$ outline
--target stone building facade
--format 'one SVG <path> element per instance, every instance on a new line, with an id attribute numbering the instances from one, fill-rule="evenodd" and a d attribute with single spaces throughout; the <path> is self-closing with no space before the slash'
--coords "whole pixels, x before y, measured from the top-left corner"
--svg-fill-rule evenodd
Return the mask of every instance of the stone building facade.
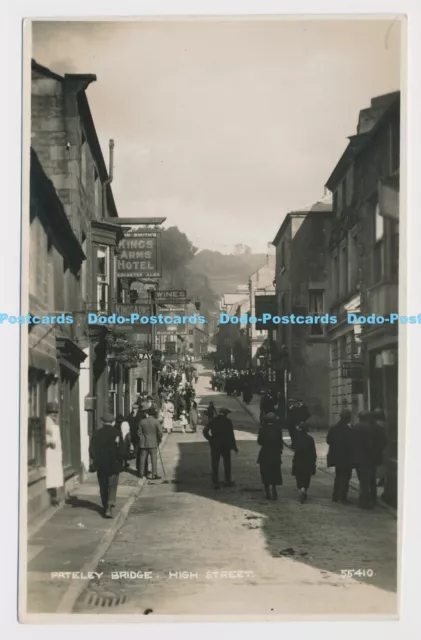
<path id="1" fill-rule="evenodd" d="M 117 294 L 116 253 L 117 244 L 121 236 L 121 228 L 112 221 L 118 216 L 110 184 L 111 179 L 106 167 L 92 118 L 86 94 L 89 84 L 96 80 L 94 75 L 72 74 L 60 76 L 32 60 L 31 105 L 31 146 L 42 170 L 55 192 L 76 242 L 84 258 L 78 269 L 72 267 L 68 255 L 54 261 L 55 287 L 53 311 L 61 311 L 73 316 L 73 325 L 61 329 L 61 336 L 55 335 L 55 345 L 61 354 L 58 369 L 58 398 L 60 402 L 60 425 L 63 439 L 65 476 L 68 483 L 72 477 L 75 482 L 82 480 L 89 463 L 88 449 L 90 435 L 97 426 L 100 416 L 106 411 L 121 412 L 127 404 L 124 399 L 128 394 L 127 373 L 123 365 L 108 360 L 109 352 L 108 329 L 87 325 L 87 313 L 112 313 Z M 37 254 L 44 252 L 52 241 L 48 236 L 47 243 Z M 41 341 L 47 345 L 52 336 L 44 336 Z M 31 272 L 35 258 L 32 254 L 29 267 Z M 36 186 L 31 182 L 31 197 Z M 30 355 L 35 346 L 30 343 Z M 59 283 L 62 277 L 64 286 Z"/>
<path id="2" fill-rule="evenodd" d="M 60 407 L 64 473 L 67 490 L 73 486 L 81 470 L 81 459 L 79 401 L 79 387 L 80 371 L 86 356 L 77 341 L 77 328 L 68 322 L 66 311 L 77 304 L 78 275 L 85 257 L 80 243 L 72 229 L 52 183 L 47 177 L 35 152 L 31 148 L 30 177 L 29 255 L 29 290 L 28 311 L 33 321 L 28 327 L 28 427 L 27 450 L 28 478 L 28 520 L 34 517 L 50 506 L 45 484 L 45 423 L 47 402 L 57 402 Z M 42 324 L 42 317 L 54 315 L 58 318 L 57 324 Z"/>
<path id="3" fill-rule="evenodd" d="M 288 213 L 273 242 L 276 248 L 276 296 L 277 312 L 279 316 L 324 316 L 326 312 L 326 298 L 328 285 L 327 268 L 327 247 L 330 235 L 332 207 L 328 197 L 305 210 Z M 329 358 L 328 325 L 318 322 L 313 324 L 281 323 L 276 326 L 276 352 L 274 356 L 278 390 L 289 398 L 299 399 L 305 402 L 309 409 L 311 416 L 308 423 L 315 428 L 323 428 L 329 425 Z"/>
<path id="4" fill-rule="evenodd" d="M 342 407 L 351 408 L 355 420 L 359 410 L 380 408 L 385 411 L 388 433 L 386 499 L 394 505 L 397 500 L 398 334 L 396 322 L 351 324 L 346 321 L 348 312 L 369 317 L 373 314 L 388 317 L 392 313 L 398 313 L 399 211 L 400 134 L 400 93 L 396 92 L 372 99 L 370 107 L 360 112 L 356 134 L 349 139 L 349 144 L 332 173 L 326 185 L 333 194 L 334 218 L 329 248 L 330 312 L 338 317 L 338 324 L 330 330 L 331 350 L 331 419 L 336 421 Z"/>

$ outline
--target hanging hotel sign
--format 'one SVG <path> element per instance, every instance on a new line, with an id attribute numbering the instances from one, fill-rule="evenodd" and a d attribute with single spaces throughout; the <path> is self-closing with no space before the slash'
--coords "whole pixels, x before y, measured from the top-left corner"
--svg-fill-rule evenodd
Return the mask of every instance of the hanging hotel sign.
<path id="1" fill-rule="evenodd" d="M 187 294 L 186 290 L 156 290 L 155 293 L 155 301 L 158 303 L 187 303 Z"/>
<path id="2" fill-rule="evenodd" d="M 120 242 L 118 246 L 117 265 L 117 274 L 119 278 L 158 278 L 162 275 L 161 252 L 161 234 L 159 230 L 136 230 L 125 233 L 124 237 Z"/>
<path id="3" fill-rule="evenodd" d="M 359 361 L 351 360 L 341 362 L 341 378 L 348 378 L 356 380 L 363 380 L 363 363 Z"/>

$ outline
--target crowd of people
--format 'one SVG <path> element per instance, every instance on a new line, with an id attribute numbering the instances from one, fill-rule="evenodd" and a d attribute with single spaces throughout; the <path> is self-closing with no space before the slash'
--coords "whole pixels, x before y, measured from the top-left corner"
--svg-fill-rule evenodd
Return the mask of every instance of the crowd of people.
<path id="1" fill-rule="evenodd" d="M 286 403 L 282 395 L 269 389 L 262 392 L 260 399 L 260 428 L 257 440 L 261 448 L 258 457 L 262 482 L 268 499 L 277 499 L 277 487 L 282 484 L 282 472 L 283 432 L 287 429 L 290 439 L 290 446 L 294 453 L 292 463 L 292 474 L 295 478 L 300 500 L 303 504 L 307 499 L 312 476 L 316 473 L 317 452 L 314 439 L 309 433 L 308 421 L 310 413 L 305 403 L 296 399 L 289 399 Z M 377 501 L 377 485 L 384 461 L 384 451 L 387 445 L 385 415 L 381 409 L 361 412 L 355 424 L 351 426 L 352 416 L 350 410 L 344 409 L 337 424 L 330 428 L 326 436 L 328 447 L 327 466 L 335 469 L 332 501 L 346 504 L 348 500 L 349 484 L 354 468 L 359 481 L 359 505 L 363 508 L 373 508 Z M 208 423 L 203 435 L 211 442 L 212 476 L 215 488 L 219 488 L 217 466 L 221 457 L 224 463 L 226 484 L 232 485 L 230 451 L 237 451 L 232 424 L 228 417 L 228 409 L 223 408 L 219 415 L 212 401 L 207 409 Z M 253 372 L 226 370 L 214 372 L 211 379 L 212 390 L 225 391 L 228 395 L 239 395 L 252 388 Z M 222 426 L 224 426 L 226 436 L 224 441 Z M 214 430 L 217 435 L 212 439 Z"/>
<path id="2" fill-rule="evenodd" d="M 248 404 L 252 401 L 253 395 L 259 391 L 263 382 L 263 378 L 259 372 L 253 369 L 242 370 L 228 369 L 222 369 L 220 370 L 214 370 L 211 377 L 211 388 L 216 391 L 225 392 L 230 396 L 242 396 L 244 402 Z"/>
<path id="3" fill-rule="evenodd" d="M 188 424 L 194 433 L 200 421 L 194 386 L 198 378 L 197 371 L 191 367 L 168 368 L 161 372 L 156 396 L 140 394 L 127 417 L 105 414 L 101 419 L 103 427 L 94 432 L 90 443 L 91 471 L 96 470 L 105 517 L 112 517 L 120 471 L 129 466 L 129 460 L 135 458 L 137 476 L 160 480 L 157 468 L 160 445 L 164 432 L 172 432 L 177 422 L 182 433 L 186 433 Z M 316 473 L 317 454 L 314 438 L 309 434 L 308 420 L 310 413 L 304 402 L 290 399 L 285 403 L 281 394 L 266 389 L 260 396 L 260 427 L 256 438 L 260 449 L 257 460 L 267 500 L 278 500 L 278 486 L 283 485 L 282 470 L 282 456 L 284 448 L 283 430 L 288 430 L 293 455 L 291 472 L 295 479 L 301 503 L 307 501 L 312 476 Z M 377 472 L 383 463 L 383 455 L 386 444 L 385 416 L 381 410 L 360 412 L 356 424 L 351 426 L 351 412 L 344 408 L 337 424 L 330 428 L 326 436 L 328 447 L 327 465 L 335 469 L 332 498 L 334 502 L 347 503 L 350 479 L 355 468 L 359 482 L 359 505 L 366 509 L 373 508 L 377 500 Z M 229 417 L 230 411 L 227 407 L 218 408 L 212 400 L 204 413 L 207 418 L 203 433 L 210 446 L 213 488 L 220 489 L 219 466 L 221 458 L 224 466 L 225 486 L 233 486 L 231 452 L 238 452 L 233 423 Z M 247 392 L 248 378 L 239 373 L 225 378 L 224 389 L 228 395 Z M 238 379 L 243 387 L 230 384 Z"/>
<path id="4" fill-rule="evenodd" d="M 122 470 L 130 468 L 130 460 L 135 458 L 137 475 L 141 478 L 146 477 L 153 480 L 159 480 L 158 467 L 159 446 L 165 432 L 172 433 L 175 425 L 179 426 L 182 433 L 186 433 L 189 426 L 192 432 L 196 431 L 199 420 L 199 416 L 194 386 L 198 381 L 198 373 L 196 368 L 182 363 L 177 367 L 168 365 L 163 368 L 159 378 L 156 396 L 145 393 L 139 394 L 128 416 L 119 415 L 115 418 L 112 414 L 108 413 L 101 417 L 102 427 L 94 432 L 90 444 L 91 472 L 97 472 L 100 493 L 105 518 L 112 517 L 116 496 L 119 474 Z"/>

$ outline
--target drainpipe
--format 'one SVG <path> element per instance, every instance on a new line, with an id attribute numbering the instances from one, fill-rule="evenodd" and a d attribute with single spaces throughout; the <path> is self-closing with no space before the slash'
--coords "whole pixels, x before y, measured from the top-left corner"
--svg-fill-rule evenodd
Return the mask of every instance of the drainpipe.
<path id="1" fill-rule="evenodd" d="M 114 145 L 114 140 L 110 138 L 109 143 L 109 173 L 108 171 L 109 176 L 107 180 L 103 184 L 103 218 L 105 219 L 107 216 L 107 187 L 112 183 L 113 179 L 113 167 Z"/>

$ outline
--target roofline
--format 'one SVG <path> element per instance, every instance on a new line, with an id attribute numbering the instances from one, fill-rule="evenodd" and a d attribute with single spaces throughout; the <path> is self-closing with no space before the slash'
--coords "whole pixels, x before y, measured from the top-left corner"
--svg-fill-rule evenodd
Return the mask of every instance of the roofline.
<path id="1" fill-rule="evenodd" d="M 33 58 L 32 58 L 31 62 L 31 66 L 32 70 L 38 71 L 40 73 L 46 76 L 61 82 L 64 82 L 64 77 L 54 72 L 48 68 L 40 64 Z"/>
<path id="2" fill-rule="evenodd" d="M 107 203 L 110 217 L 117 218 L 118 214 L 111 186 L 109 180 L 109 175 L 97 134 L 85 90 L 81 90 L 78 94 L 80 113 L 84 128 L 93 157 L 97 164 L 102 183 L 106 185 Z"/>
<path id="3" fill-rule="evenodd" d="M 63 82 L 67 79 L 77 80 L 81 81 L 85 81 L 89 83 L 97 81 L 97 76 L 94 74 L 71 74 L 65 73 L 64 76 L 58 74 L 54 72 L 50 69 L 42 65 L 32 58 L 31 63 L 33 69 L 46 76 L 61 82 Z"/>
<path id="4" fill-rule="evenodd" d="M 340 179 L 338 176 L 342 177 L 348 167 L 359 155 L 367 146 L 372 139 L 383 126 L 388 117 L 397 109 L 400 108 L 400 91 L 397 91 L 395 97 L 386 108 L 376 123 L 371 130 L 363 134 L 354 135 L 349 137 L 350 142 L 335 166 L 325 185 L 332 192 Z M 362 143 L 359 145 L 354 145 L 358 138 Z"/>
<path id="5" fill-rule="evenodd" d="M 326 217 L 332 217 L 334 212 L 332 208 L 327 210 L 308 210 L 292 211 L 287 214 L 284 219 L 272 243 L 273 246 L 277 246 L 288 225 L 292 219 L 297 218 L 305 218 L 309 216 Z M 311 206 L 315 206 L 316 204 Z"/>
<path id="6" fill-rule="evenodd" d="M 109 180 L 109 175 L 99 141 L 86 94 L 87 85 L 97 80 L 96 74 L 65 74 L 62 77 L 44 66 L 39 64 L 35 59 L 32 59 L 32 69 L 46 76 L 63 83 L 67 81 L 79 81 L 85 83 L 85 87 L 80 89 L 77 94 L 80 115 L 92 154 L 97 166 L 102 183 L 106 185 L 107 203 L 110 216 L 114 218 L 118 217 L 118 213 Z"/>
<path id="7" fill-rule="evenodd" d="M 55 234 L 63 233 L 65 237 L 65 242 L 62 242 L 63 253 L 71 265 L 78 267 L 86 258 L 79 241 L 72 228 L 61 201 L 52 182 L 46 175 L 39 159 L 34 149 L 30 147 L 30 165 L 31 179 L 37 179 L 38 195 L 41 200 L 47 200 L 54 206 L 50 208 L 48 204 L 45 208 L 49 221 Z M 31 184 L 31 193 L 35 185 Z M 48 216 L 49 210 L 53 215 Z M 54 220 L 54 225 L 50 222 Z"/>

